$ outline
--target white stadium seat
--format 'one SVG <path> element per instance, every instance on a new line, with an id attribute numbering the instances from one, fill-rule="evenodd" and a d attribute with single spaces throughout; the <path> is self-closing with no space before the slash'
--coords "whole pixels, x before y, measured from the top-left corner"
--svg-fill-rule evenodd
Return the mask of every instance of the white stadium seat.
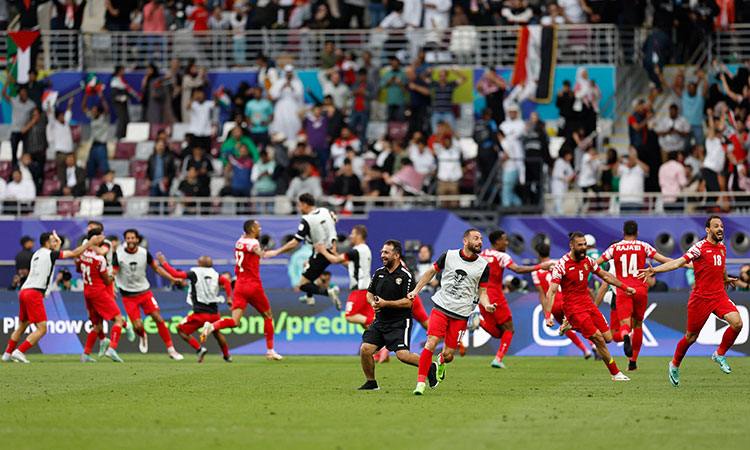
<path id="1" fill-rule="evenodd" d="M 12 159 L 12 154 L 10 141 L 2 141 L 0 144 L 0 161 L 11 161 Z"/>
<path id="2" fill-rule="evenodd" d="M 123 197 L 131 197 L 135 195 L 136 186 L 136 182 L 135 178 L 131 177 L 117 177 L 113 180 L 115 184 L 119 185 L 122 191 Z"/>
<path id="3" fill-rule="evenodd" d="M 128 142 L 144 142 L 149 139 L 150 125 L 148 122 L 130 122 L 127 126 L 126 131 L 126 135 L 123 141 Z"/>
<path id="4" fill-rule="evenodd" d="M 549 148 L 549 153 L 551 158 L 557 158 L 559 154 L 561 148 L 565 142 L 565 137 L 550 137 Z"/>
<path id="5" fill-rule="evenodd" d="M 172 132 L 170 140 L 173 141 L 184 141 L 188 128 L 188 124 L 184 123 L 176 123 L 172 125 Z"/>
<path id="6" fill-rule="evenodd" d="M 226 121 L 228 122 L 224 122 L 222 130 L 221 139 L 222 142 L 226 140 L 228 136 L 232 129 L 236 127 L 236 122 L 232 121 Z"/>
<path id="7" fill-rule="evenodd" d="M 130 175 L 130 160 L 116 160 L 114 159 L 109 161 L 109 165 L 111 170 L 115 172 L 115 177 L 126 177 Z"/>
<path id="8" fill-rule="evenodd" d="M 217 177 L 212 177 L 210 180 L 210 192 L 212 197 L 218 197 L 219 193 L 226 183 L 225 179 L 222 175 Z"/>
<path id="9" fill-rule="evenodd" d="M 149 208 L 149 201 L 144 199 L 140 199 L 136 200 L 131 199 L 126 202 L 126 210 L 125 215 L 130 216 L 144 216 L 148 214 Z"/>
<path id="10" fill-rule="evenodd" d="M 152 141 L 147 141 L 145 142 L 140 142 L 136 145 L 135 158 L 137 160 L 148 160 L 153 153 L 155 143 Z"/>
<path id="11" fill-rule="evenodd" d="M 34 212 L 34 216 L 38 217 L 45 216 L 52 216 L 57 215 L 57 203 L 55 199 L 45 198 L 37 198 L 35 202 Z"/>
<path id="12" fill-rule="evenodd" d="M 78 217 L 98 217 L 102 215 L 104 210 L 104 202 L 102 199 L 95 197 L 83 197 L 80 204 L 80 208 L 77 214 Z"/>

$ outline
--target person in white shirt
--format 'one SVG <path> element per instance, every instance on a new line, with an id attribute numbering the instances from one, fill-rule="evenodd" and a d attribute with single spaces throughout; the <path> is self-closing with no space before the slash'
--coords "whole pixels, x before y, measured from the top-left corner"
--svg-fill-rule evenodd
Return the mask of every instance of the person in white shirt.
<path id="1" fill-rule="evenodd" d="M 550 186 L 551 193 L 555 195 L 553 211 L 556 214 L 562 214 L 563 210 L 563 195 L 567 193 L 569 188 L 569 184 L 575 179 L 575 173 L 571 164 L 573 157 L 573 151 L 569 148 L 565 148 L 560 151 L 559 157 L 555 160 L 551 177 L 552 178 Z"/>
<path id="2" fill-rule="evenodd" d="M 437 191 L 438 195 L 457 195 L 460 193 L 459 186 L 463 174 L 461 162 L 461 151 L 457 143 L 450 136 L 446 135 L 441 142 L 436 142 L 434 145 L 435 154 L 437 161 L 437 178 L 438 182 Z M 457 206 L 457 202 L 443 202 L 442 206 Z"/>
<path id="3" fill-rule="evenodd" d="M 660 119 L 657 123 L 654 130 L 659 137 L 658 141 L 661 148 L 664 152 L 681 151 L 685 149 L 686 141 L 691 135 L 691 128 L 690 124 L 685 117 L 679 115 L 679 109 L 677 104 L 672 103 L 669 109 L 669 115 Z"/>
<path id="4" fill-rule="evenodd" d="M 412 162 L 415 170 L 425 177 L 432 177 L 435 173 L 437 166 L 436 160 L 430 149 L 427 145 L 425 138 L 421 135 L 415 138 L 408 148 L 409 158 Z"/>
<path id="5" fill-rule="evenodd" d="M 562 14 L 566 19 L 568 23 L 585 23 L 587 18 L 586 14 L 591 14 L 592 10 L 586 4 L 585 0 L 557 0 L 557 4 L 561 9 Z"/>
<path id="6" fill-rule="evenodd" d="M 500 131 L 502 132 L 505 138 L 516 142 L 519 147 L 523 148 L 521 140 L 522 136 L 526 133 L 526 124 L 521 117 L 519 108 L 516 104 L 512 104 L 505 108 L 508 115 L 504 121 L 499 126 Z"/>
<path id="7" fill-rule="evenodd" d="M 6 213 L 15 214 L 23 214 L 32 210 L 30 202 L 36 198 L 36 188 L 32 180 L 27 179 L 23 179 L 20 171 L 16 169 L 12 174 L 12 181 L 8 183 L 5 189 L 5 197 L 6 201 L 4 209 Z"/>
<path id="8" fill-rule="evenodd" d="M 522 202 L 515 190 L 517 184 L 523 184 L 525 180 L 524 152 L 522 146 L 516 141 L 505 137 L 502 131 L 498 131 L 497 136 L 498 141 L 502 150 L 501 157 L 503 161 L 501 204 L 505 208 L 513 206 L 520 206 Z"/>
<path id="9" fill-rule="evenodd" d="M 721 190 L 720 175 L 724 168 L 726 161 L 726 149 L 724 145 L 725 109 L 723 109 L 719 118 L 715 119 L 713 115 L 713 110 L 709 108 L 707 111 L 709 126 L 709 133 L 705 143 L 705 155 L 701 169 L 701 174 L 705 182 L 707 191 L 714 192 Z"/>
<path id="10" fill-rule="evenodd" d="M 202 89 L 194 89 L 192 99 L 189 109 L 189 118 L 188 133 L 190 136 L 190 143 L 191 147 L 197 146 L 206 150 L 210 149 L 212 128 L 212 112 L 216 105 L 213 100 L 206 100 L 205 93 Z"/>
<path id="11" fill-rule="evenodd" d="M 650 167 L 639 159 L 635 148 L 631 146 L 629 155 L 621 157 L 621 163 L 614 167 L 615 175 L 619 177 L 620 211 L 640 211 L 643 207 L 643 197 L 645 189 L 645 179 L 648 175 Z"/>
<path id="12" fill-rule="evenodd" d="M 318 79 L 321 85 L 322 91 L 324 96 L 331 96 L 334 106 L 338 109 L 342 111 L 342 115 L 346 113 L 346 109 L 351 99 L 351 89 L 341 80 L 341 76 L 338 70 L 330 69 L 326 71 L 322 70 L 318 71 Z"/>
<path id="13" fill-rule="evenodd" d="M 51 150 L 55 153 L 56 165 L 58 170 L 65 165 L 66 156 L 74 152 L 74 147 L 70 123 L 72 116 L 72 105 L 75 98 L 70 98 L 68 102 L 67 109 L 63 111 L 61 110 L 56 112 L 51 108 L 47 109 L 48 123 L 48 139 Z"/>
<path id="14" fill-rule="evenodd" d="M 452 5 L 452 0 L 424 0 L 424 29 L 444 29 L 450 27 L 450 12 Z"/>

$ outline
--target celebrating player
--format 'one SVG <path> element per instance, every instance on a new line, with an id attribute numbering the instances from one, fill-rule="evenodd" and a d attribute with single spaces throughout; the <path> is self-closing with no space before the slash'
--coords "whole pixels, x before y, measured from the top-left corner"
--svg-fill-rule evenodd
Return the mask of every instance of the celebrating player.
<path id="1" fill-rule="evenodd" d="M 414 289 L 409 295 L 410 300 L 415 298 L 421 289 L 431 281 L 438 271 L 444 271 L 441 282 L 441 288 L 431 297 L 434 304 L 430 317 L 426 343 L 419 360 L 417 383 L 414 394 L 423 396 L 425 389 L 425 381 L 432 365 L 437 364 L 437 381 L 444 381 L 446 364 L 453 360 L 455 350 L 466 327 L 468 318 L 474 308 L 476 298 L 489 313 L 495 312 L 496 306 L 490 302 L 487 292 L 490 270 L 487 260 L 479 257 L 482 247 L 482 235 L 477 229 L 467 229 L 463 235 L 463 249 L 447 251 L 441 255 L 431 268 L 424 273 Z M 439 341 L 445 339 L 444 346 L 436 364 L 431 361 Z M 437 383 L 433 384 L 430 379 L 430 387 L 435 387 Z"/>
<path id="2" fill-rule="evenodd" d="M 201 332 L 201 342 L 205 342 L 209 334 L 224 328 L 232 328 L 238 326 L 248 304 L 252 305 L 264 318 L 264 331 L 267 347 L 266 358 L 270 360 L 280 360 L 284 358 L 274 350 L 274 333 L 273 318 L 270 304 L 265 294 L 259 272 L 260 259 L 264 254 L 258 240 L 261 230 L 260 224 L 254 220 L 247 220 L 243 226 L 244 233 L 235 244 L 235 255 L 236 263 L 235 272 L 237 276 L 232 303 L 232 317 L 213 321 L 206 321 Z"/>
<path id="3" fill-rule="evenodd" d="M 598 266 L 610 260 L 614 268 L 615 276 L 627 286 L 633 287 L 636 291 L 635 295 L 629 296 L 618 290 L 615 300 L 619 322 L 619 331 L 613 333 L 613 341 L 624 343 L 624 353 L 629 359 L 628 371 L 637 371 L 637 358 L 641 348 L 643 336 L 642 325 L 648 301 L 648 288 L 645 283 L 637 278 L 640 269 L 645 269 L 647 257 L 663 263 L 671 261 L 671 259 L 657 252 L 650 244 L 637 240 L 638 234 L 638 224 L 631 220 L 625 222 L 623 226 L 623 240 L 611 245 L 596 261 Z M 608 283 L 604 282 L 599 289 L 601 295 L 597 294 L 595 305 L 599 306 L 608 287 Z M 612 327 L 618 327 L 617 323 L 611 323 Z M 630 335 L 632 326 L 632 344 Z"/>
<path id="4" fill-rule="evenodd" d="M 80 246 L 74 250 L 60 250 L 61 240 L 53 229 L 52 233 L 45 232 L 40 235 L 41 248 L 35 252 L 32 256 L 29 274 L 19 293 L 19 324 L 12 334 L 2 358 L 3 363 L 11 361 L 29 363 L 24 354 L 47 333 L 47 316 L 43 300 L 55 267 L 55 262 L 59 259 L 76 258 L 89 248 L 101 244 L 105 236 L 101 235 L 92 237 L 87 243 Z M 17 349 L 16 347 L 29 324 L 34 324 L 36 329 L 32 331 L 23 343 Z"/>
<path id="5" fill-rule="evenodd" d="M 551 313 L 557 291 L 562 286 L 563 304 L 563 311 L 573 329 L 592 341 L 597 346 L 597 351 L 602 358 L 615 381 L 630 381 L 618 368 L 614 360 L 609 353 L 606 344 L 612 341 L 612 333 L 608 326 L 605 318 L 592 301 L 588 291 L 588 280 L 589 274 L 593 273 L 614 286 L 624 290 L 630 295 L 635 294 L 635 289 L 626 285 L 606 271 L 601 270 L 594 260 L 586 255 L 586 240 L 583 233 L 579 232 L 570 233 L 570 252 L 559 259 L 553 270 L 548 291 L 543 306 L 547 326 L 551 327 L 555 324 Z"/>
<path id="6" fill-rule="evenodd" d="M 540 268 L 532 273 L 532 279 L 534 284 L 537 288 L 541 304 L 543 305 L 545 300 L 552 276 L 552 272 L 548 269 L 544 269 Z M 553 316 L 558 323 L 562 324 L 564 320 L 562 292 L 558 289 L 554 301 L 551 312 Z M 593 353 L 587 348 L 573 331 L 570 330 L 563 334 L 577 347 L 584 353 L 585 359 L 589 359 Z M 542 264 L 548 261 L 555 262 L 550 259 L 550 246 L 545 243 L 541 243 L 536 246 L 536 252 Z"/>
<path id="7" fill-rule="evenodd" d="M 139 308 L 143 310 L 144 314 L 150 315 L 157 325 L 158 331 L 167 348 L 167 352 L 171 359 L 180 360 L 184 358 L 175 349 L 169 332 L 160 313 L 158 304 L 153 294 L 150 290 L 150 284 L 146 275 L 146 268 L 151 267 L 156 273 L 173 283 L 179 283 L 179 281 L 164 270 L 145 248 L 139 246 L 140 236 L 137 230 L 129 229 L 124 232 L 125 245 L 118 248 L 115 252 L 112 263 L 116 281 L 121 293 L 126 311 L 136 334 L 140 337 L 139 350 L 143 353 L 147 353 L 148 349 L 147 335 L 144 330 Z"/>
<path id="8" fill-rule="evenodd" d="M 321 207 L 315 208 L 315 199 L 309 192 L 299 196 L 298 203 L 299 210 L 303 215 L 296 234 L 291 240 L 278 249 L 266 251 L 264 257 L 271 258 L 297 247 L 303 241 L 314 246 L 321 242 L 331 253 L 335 253 L 335 243 L 337 236 L 335 225 L 335 218 L 329 209 Z M 313 294 L 328 296 L 337 309 L 341 310 L 341 302 L 339 298 L 340 289 L 336 286 L 327 290 L 315 284 L 315 281 L 331 262 L 315 250 L 309 260 L 307 269 L 303 272 L 298 288 L 312 298 Z"/>
<path id="9" fill-rule="evenodd" d="M 199 257 L 197 267 L 193 267 L 187 272 L 177 270 L 170 266 L 162 252 L 158 252 L 156 256 L 159 263 L 173 277 L 188 280 L 187 302 L 192 308 L 192 313 L 183 319 L 177 327 L 179 336 L 197 352 L 198 363 L 202 362 L 208 350 L 200 345 L 196 339 L 191 335 L 207 322 L 213 322 L 221 319 L 218 313 L 218 304 L 224 302 L 224 298 L 218 295 L 220 282 L 223 286 L 228 299 L 231 299 L 231 281 L 226 277 L 220 276 L 212 266 L 212 259 L 205 255 Z M 225 361 L 231 362 L 226 338 L 217 330 L 212 333 L 219 345 Z"/>
<path id="10" fill-rule="evenodd" d="M 682 257 L 658 266 L 640 270 L 639 278 L 644 279 L 656 273 L 662 273 L 679 268 L 689 262 L 693 263 L 695 274 L 695 284 L 688 301 L 687 310 L 687 328 L 685 336 L 678 342 L 673 359 L 669 364 L 669 379 L 673 386 L 679 386 L 679 367 L 688 349 L 696 340 L 702 328 L 712 313 L 727 322 L 729 326 L 724 333 L 719 348 L 712 354 L 712 360 L 716 362 L 724 373 L 729 374 L 731 370 L 726 360 L 725 354 L 734 343 L 743 326 L 740 315 L 735 305 L 729 298 L 725 290 L 726 285 L 734 285 L 736 279 L 728 276 L 725 265 L 726 249 L 722 242 L 724 235 L 723 223 L 720 217 L 713 215 L 705 221 L 706 238 L 693 245 Z"/>
<path id="11" fill-rule="evenodd" d="M 495 338 L 500 339 L 499 348 L 490 366 L 496 368 L 507 368 L 502 361 L 512 340 L 514 331 L 511 311 L 503 292 L 503 274 L 505 267 L 517 273 L 527 273 L 542 269 L 546 270 L 554 265 L 550 261 L 534 266 L 522 266 L 515 263 L 505 251 L 508 244 L 507 234 L 501 230 L 495 230 L 489 234 L 489 240 L 492 248 L 483 251 L 480 256 L 487 260 L 490 270 L 490 276 L 487 291 L 490 301 L 497 308 L 492 312 L 488 312 L 484 306 L 480 304 L 479 308 L 482 320 L 479 324 L 482 328 Z M 477 326 L 473 323 L 472 330 Z"/>

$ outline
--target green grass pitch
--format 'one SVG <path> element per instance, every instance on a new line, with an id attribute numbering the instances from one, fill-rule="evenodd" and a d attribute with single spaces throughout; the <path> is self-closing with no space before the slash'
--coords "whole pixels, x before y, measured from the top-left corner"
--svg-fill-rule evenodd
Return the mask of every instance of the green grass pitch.
<path id="1" fill-rule="evenodd" d="M 602 363 L 569 357 L 509 357 L 507 371 L 489 368 L 491 357 L 467 356 L 449 364 L 445 381 L 422 397 L 412 396 L 417 369 L 392 360 L 375 368 L 381 391 L 362 392 L 355 390 L 364 381 L 358 357 L 288 357 L 283 361 L 266 361 L 263 357 L 235 356 L 231 365 L 212 353 L 199 365 L 189 353 L 183 362 L 170 361 L 166 355 L 123 354 L 124 365 L 102 360 L 94 364 L 81 364 L 75 356 L 30 355 L 31 365 L 3 363 L 0 385 L 2 447 L 91 449 L 130 448 L 226 449 L 230 448 L 277 449 L 500 449 L 504 448 L 573 449 L 605 448 L 646 449 L 747 449 L 750 441 L 750 358 L 729 358 L 733 374 L 723 375 L 709 357 L 687 357 L 681 368 L 681 387 L 673 388 L 667 380 L 667 358 L 642 358 L 631 382 L 613 382 Z M 624 366 L 625 358 L 616 358 Z"/>

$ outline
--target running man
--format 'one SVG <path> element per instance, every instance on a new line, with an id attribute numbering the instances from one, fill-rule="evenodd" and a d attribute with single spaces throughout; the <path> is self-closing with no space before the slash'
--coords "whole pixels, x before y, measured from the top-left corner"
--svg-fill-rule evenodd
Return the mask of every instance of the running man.
<path id="1" fill-rule="evenodd" d="M 278 249 L 266 251 L 264 257 L 269 258 L 274 257 L 287 251 L 298 247 L 301 242 L 307 242 L 314 248 L 319 243 L 323 244 L 330 253 L 335 254 L 337 234 L 335 226 L 336 218 L 328 209 L 321 207 L 315 208 L 315 199 L 310 193 L 303 193 L 298 200 L 298 208 L 303 215 L 297 231 L 293 238 Z M 313 294 L 328 296 L 337 309 L 341 310 L 341 302 L 339 298 L 340 289 L 336 286 L 327 290 L 315 284 L 315 281 L 331 262 L 315 250 L 308 261 L 308 265 L 301 278 L 297 288 L 306 293 L 308 298 L 312 299 Z M 308 300 L 308 304 L 315 303 Z"/>
<path id="2" fill-rule="evenodd" d="M 601 270 L 594 260 L 586 255 L 586 240 L 584 234 L 580 232 L 572 232 L 570 236 L 570 252 L 559 259 L 553 270 L 549 288 L 543 306 L 547 327 L 554 327 L 554 320 L 551 314 L 556 294 L 561 286 L 563 301 L 563 311 L 573 330 L 577 331 L 596 345 L 597 351 L 602 358 L 614 381 L 629 381 L 628 377 L 619 370 L 613 358 L 608 351 L 606 344 L 612 341 L 612 333 L 605 318 L 593 302 L 588 292 L 588 278 L 591 273 L 595 274 L 608 283 L 620 289 L 625 290 L 628 295 L 632 295 L 636 292 L 634 288 L 624 285 L 621 281 L 608 272 Z"/>
<path id="3" fill-rule="evenodd" d="M 725 354 L 734 343 L 743 326 L 741 317 L 735 305 L 728 296 L 724 288 L 729 285 L 734 286 L 736 279 L 727 275 L 726 266 L 726 249 L 722 242 L 724 237 L 723 222 L 719 216 L 713 215 L 705 221 L 706 238 L 693 245 L 682 257 L 658 266 L 640 270 L 639 278 L 644 280 L 653 274 L 667 272 L 681 267 L 692 261 L 695 274 L 695 283 L 687 305 L 687 328 L 685 336 L 678 342 L 673 359 L 669 364 L 669 379 L 673 386 L 679 386 L 679 367 L 688 349 L 696 340 L 702 328 L 712 313 L 729 324 L 723 335 L 722 342 L 712 356 L 712 360 L 716 362 L 724 373 L 729 374 L 731 370 L 726 360 Z"/>
<path id="4" fill-rule="evenodd" d="M 493 368 L 506 368 L 503 359 L 511 343 L 514 331 L 511 311 L 503 292 L 503 275 L 505 267 L 519 274 L 533 272 L 540 269 L 547 270 L 553 266 L 551 261 L 535 266 L 524 266 L 516 264 L 505 251 L 508 244 L 507 234 L 501 230 L 495 230 L 489 234 L 489 240 L 492 248 L 483 251 L 480 256 L 487 260 L 490 270 L 490 276 L 487 291 L 490 301 L 497 308 L 492 312 L 487 311 L 483 305 L 479 305 L 481 320 L 478 324 L 494 338 L 500 339 L 499 348 L 491 364 Z M 470 331 L 474 331 L 478 327 L 474 319 Z"/>
<path id="5" fill-rule="evenodd" d="M 624 353 L 629 359 L 628 371 L 637 371 L 637 360 L 642 344 L 643 334 L 642 325 L 648 301 L 648 286 L 642 281 L 637 278 L 640 269 L 646 269 L 646 259 L 652 259 L 664 263 L 673 260 L 659 253 L 649 244 L 638 240 L 638 224 L 630 219 L 623 224 L 623 240 L 611 245 L 596 261 L 598 265 L 611 261 L 616 277 L 627 286 L 633 287 L 636 291 L 635 295 L 629 296 L 618 290 L 615 299 L 616 308 L 619 324 L 611 323 L 612 327 L 619 327 L 619 331 L 613 333 L 613 341 L 618 342 L 623 342 Z M 601 302 L 608 287 L 605 281 L 600 287 L 594 304 L 598 307 Z"/>
<path id="6" fill-rule="evenodd" d="M 433 266 L 423 274 L 413 291 L 409 293 L 409 298 L 414 299 L 423 287 L 427 285 L 439 271 L 443 271 L 440 289 L 433 295 L 432 300 L 434 305 L 430 316 L 426 343 L 419 360 L 417 384 L 413 395 L 423 395 L 426 387 L 425 382 L 433 365 L 436 365 L 437 382 L 430 381 L 430 387 L 434 388 L 439 381 L 445 381 L 446 364 L 452 361 L 461 336 L 466 329 L 468 318 L 474 308 L 476 298 L 488 313 L 495 313 L 496 306 L 490 302 L 487 292 L 490 270 L 487 260 L 479 257 L 482 247 L 482 235 L 477 229 L 467 229 L 463 235 L 463 249 L 447 251 L 440 256 Z M 443 349 L 436 363 L 432 363 L 432 357 L 439 342 L 443 337 L 445 341 Z"/>
<path id="7" fill-rule="evenodd" d="M 156 256 L 159 263 L 170 275 L 176 278 L 188 280 L 187 302 L 192 308 L 192 313 L 183 319 L 177 327 L 179 336 L 196 351 L 198 364 L 202 362 L 208 350 L 200 345 L 196 339 L 191 335 L 207 322 L 212 322 L 222 319 L 218 313 L 218 304 L 224 302 L 224 298 L 218 295 L 220 283 L 223 287 L 229 300 L 231 297 L 232 289 L 230 279 L 220 275 L 212 268 L 212 259 L 205 255 L 199 257 L 196 267 L 193 267 L 187 272 L 177 270 L 170 266 L 162 252 L 158 252 Z M 225 361 L 232 362 L 227 343 L 223 335 L 217 330 L 212 333 L 219 345 Z"/>
<path id="8" fill-rule="evenodd" d="M 200 338 L 201 342 L 205 342 L 208 335 L 224 328 L 232 328 L 238 326 L 248 304 L 254 307 L 264 317 L 264 333 L 267 349 L 266 358 L 270 360 L 280 360 L 284 358 L 274 350 L 274 328 L 272 311 L 263 287 L 259 272 L 260 259 L 264 256 L 264 252 L 261 248 L 258 240 L 261 230 L 260 224 L 255 220 L 247 220 L 243 226 L 244 233 L 235 244 L 235 258 L 236 262 L 235 273 L 237 277 L 234 288 L 233 299 L 230 305 L 232 312 L 232 317 L 213 321 L 205 321 L 202 329 Z"/>
<path id="9" fill-rule="evenodd" d="M 158 331 L 167 348 L 168 355 L 175 360 L 182 360 L 183 356 L 175 350 L 169 331 L 160 313 L 158 304 L 153 294 L 150 290 L 150 284 L 146 275 L 146 268 L 150 267 L 159 275 L 175 284 L 181 284 L 179 280 L 173 277 L 162 268 L 147 250 L 139 246 L 140 235 L 136 229 L 127 229 L 123 234 L 125 241 L 125 245 L 118 248 L 114 254 L 112 264 L 117 285 L 120 290 L 126 311 L 136 334 L 140 337 L 139 350 L 143 353 L 148 353 L 148 342 L 141 317 L 140 308 L 144 314 L 150 315 L 157 325 Z"/>
<path id="10" fill-rule="evenodd" d="M 92 238 L 86 243 L 73 250 L 60 250 L 61 240 L 53 229 L 53 233 L 45 232 L 40 235 L 40 248 L 32 256 L 29 274 L 19 293 L 19 324 L 12 334 L 2 358 L 3 363 L 11 361 L 29 363 L 24 354 L 47 333 L 47 319 L 46 310 L 43 302 L 58 259 L 78 258 L 85 250 L 102 243 L 104 236 L 100 235 Z M 16 348 L 19 341 L 30 324 L 34 324 L 36 329 L 30 333 L 24 342 Z"/>

